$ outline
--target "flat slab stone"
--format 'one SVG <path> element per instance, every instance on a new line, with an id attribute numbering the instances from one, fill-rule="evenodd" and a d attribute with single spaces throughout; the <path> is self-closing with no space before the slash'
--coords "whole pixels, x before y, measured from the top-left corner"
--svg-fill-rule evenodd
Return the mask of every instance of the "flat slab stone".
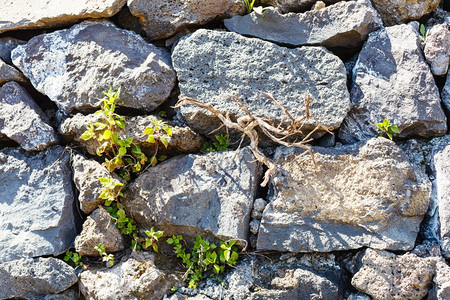
<path id="1" fill-rule="evenodd" d="M 27 29 L 46 28 L 72 24 L 83 19 L 94 18 L 101 18 L 110 17 L 117 13 L 123 6 L 127 0 L 84 0 L 75 2 L 70 0 L 49 0 L 44 3 L 39 0 L 28 0 L 26 1 L 13 1 L 5 2 L 0 7 L 0 14 L 2 17 L 2 21 L 0 24 L 0 33 L 11 30 Z"/>
<path id="2" fill-rule="evenodd" d="M 351 49 L 360 45 L 366 40 L 369 33 L 378 29 L 383 25 L 382 21 L 376 10 L 371 6 L 370 2 L 364 0 L 358 1 L 340 2 L 319 10 L 313 10 L 302 13 L 295 13 L 281 14 L 274 9 L 267 9 L 262 14 L 255 12 L 241 16 L 237 15 L 230 19 L 224 21 L 225 27 L 229 30 L 244 35 L 252 36 L 274 42 L 296 46 L 309 45 L 320 45 L 329 48 L 346 48 Z"/>
<path id="3" fill-rule="evenodd" d="M 237 152 L 231 151 L 210 153 L 203 155 L 191 155 L 179 156 L 160 163 L 144 172 L 129 187 L 124 193 L 122 202 L 128 215 L 132 216 L 142 228 L 149 229 L 153 226 L 159 230 L 163 230 L 165 235 L 180 234 L 184 237 L 194 237 L 198 234 L 211 236 L 225 240 L 236 238 L 241 239 L 247 239 L 249 228 L 249 224 L 253 201 L 257 188 L 261 170 L 250 149 L 246 147 Z"/>
<path id="4" fill-rule="evenodd" d="M 420 42 L 415 28 L 410 25 L 398 25 L 385 28 L 370 34 L 368 39 L 360 53 L 353 71 L 351 94 L 352 107 L 342 125 L 338 133 L 339 138 L 347 143 L 352 143 L 376 136 L 379 131 L 377 124 L 387 118 L 391 124 L 397 125 L 400 132 L 396 137 L 405 138 L 414 136 L 429 137 L 444 135 L 447 130 L 447 120 L 441 106 L 439 92 L 430 69 L 423 56 Z"/>
<path id="5" fill-rule="evenodd" d="M 325 252 L 369 247 L 377 249 L 409 250 L 414 247 L 420 224 L 427 209 L 430 198 L 431 185 L 425 173 L 415 168 L 407 159 L 403 151 L 392 142 L 384 138 L 375 138 L 362 143 L 334 148 L 313 147 L 317 168 L 317 175 L 309 155 L 300 156 L 303 150 L 283 147 L 277 148 L 274 159 L 279 169 L 276 175 L 271 180 L 274 192 L 268 199 L 270 201 L 263 213 L 257 241 L 257 249 L 296 252 Z"/>
<path id="6" fill-rule="evenodd" d="M 136 33 L 119 28 L 109 21 L 85 21 L 70 28 L 33 37 L 26 45 L 19 46 L 12 51 L 12 59 L 14 63 L 24 74 L 38 91 L 48 96 L 63 111 L 68 114 L 78 111 L 91 111 L 99 105 L 98 98 L 104 98 L 102 92 L 112 87 L 116 89 L 122 85 L 122 93 L 116 105 L 149 111 L 153 110 L 168 98 L 175 83 L 175 73 L 171 67 L 170 56 L 168 52 L 148 43 Z"/>
<path id="7" fill-rule="evenodd" d="M 450 57 L 450 24 L 440 24 L 433 26 L 427 35 L 424 50 L 424 54 L 427 61 L 430 65 L 432 73 L 438 76 L 443 76 L 447 73 L 449 65 Z"/>
<path id="8" fill-rule="evenodd" d="M 201 25 L 219 18 L 223 18 L 230 17 L 236 14 L 245 12 L 245 7 L 242 0 L 208 0 L 196 1 L 174 0 L 128 0 L 128 6 L 132 15 L 138 17 L 148 40 L 154 40 L 167 38 L 173 35 L 189 26 Z"/>
<path id="9" fill-rule="evenodd" d="M 17 259 L 48 255 L 59 255 L 72 246 L 76 235 L 74 207 L 74 197 L 72 187 L 72 177 L 69 162 L 69 153 L 62 147 L 55 148 L 33 155 L 14 149 L 5 149 L 0 151 L 0 263 Z"/>
<path id="10" fill-rule="evenodd" d="M 346 74 L 344 65 L 340 59 L 324 48 L 320 47 L 305 47 L 293 49 L 278 46 L 272 43 L 252 38 L 247 38 L 235 33 L 200 29 L 191 35 L 179 41 L 172 54 L 173 64 L 178 76 L 181 98 L 186 96 L 212 104 L 215 108 L 235 118 L 246 115 L 229 95 L 239 96 L 254 115 L 280 122 L 285 116 L 282 110 L 266 97 L 261 95 L 260 91 L 272 93 L 277 101 L 287 109 L 294 117 L 301 116 L 305 111 L 304 101 L 309 93 L 311 97 L 310 112 L 325 126 L 332 130 L 338 128 L 349 109 L 349 96 L 346 85 Z M 209 113 L 194 106 L 182 106 L 179 111 L 191 128 L 206 135 L 220 126 L 221 122 Z M 305 132 L 315 128 L 315 122 L 309 119 L 304 126 Z"/>
<path id="11" fill-rule="evenodd" d="M 24 88 L 15 82 L 9 82 L 0 87 L 0 133 L 19 144 L 24 149 L 28 151 L 41 151 L 52 145 L 56 144 L 59 140 L 54 130 L 49 124 L 48 118 L 41 109 L 34 101 Z"/>

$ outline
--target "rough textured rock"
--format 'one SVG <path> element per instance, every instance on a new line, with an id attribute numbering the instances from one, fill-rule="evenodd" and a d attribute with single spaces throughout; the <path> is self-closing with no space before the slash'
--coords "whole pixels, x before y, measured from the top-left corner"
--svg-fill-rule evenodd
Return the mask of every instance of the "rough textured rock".
<path id="1" fill-rule="evenodd" d="M 95 210 L 99 206 L 103 204 L 105 200 L 100 198 L 99 197 L 103 190 L 103 188 L 98 178 L 101 177 L 108 177 L 112 175 L 114 182 L 122 182 L 119 176 L 110 173 L 106 168 L 96 161 L 88 159 L 78 154 L 74 154 L 72 158 L 73 180 L 79 193 L 78 199 L 80 203 L 80 208 L 84 213 L 88 214 Z"/>
<path id="2" fill-rule="evenodd" d="M 215 19 L 229 17 L 236 14 L 245 12 L 245 7 L 242 0 L 196 0 L 192 1 L 180 0 L 128 0 L 128 6 L 132 14 L 139 18 L 148 39 L 153 40 L 166 38 L 171 36 L 185 28 L 192 25 L 202 25 Z"/>
<path id="3" fill-rule="evenodd" d="M 76 110 L 88 110 L 98 106 L 98 99 L 103 97 L 102 91 L 122 86 L 122 92 L 117 104 L 121 106 L 151 111 L 167 99 L 175 83 L 175 74 L 172 68 L 169 55 L 166 51 L 149 44 L 140 36 L 133 32 L 120 29 L 108 21 L 85 21 L 70 28 L 34 37 L 25 45 L 16 47 L 12 53 L 13 62 L 31 82 L 36 89 L 47 96 L 58 105 L 61 110 L 70 113 Z"/>
<path id="4" fill-rule="evenodd" d="M 247 147 L 238 151 L 216 152 L 203 155 L 189 155 L 172 158 L 159 164 L 140 175 L 136 181 L 124 192 L 123 203 L 128 214 L 132 216 L 142 228 L 147 229 L 154 226 L 163 230 L 166 235 L 179 234 L 192 237 L 198 234 L 213 236 L 226 240 L 232 238 L 246 239 L 248 234 L 250 214 L 259 179 L 260 171 L 259 164 L 255 162 L 251 150 Z"/>
<path id="5" fill-rule="evenodd" d="M 373 5 L 378 11 L 381 15 L 386 26 L 391 26 L 397 24 L 405 23 L 412 20 L 418 20 L 423 16 L 431 12 L 437 8 L 441 0 L 375 0 L 371 0 Z"/>
<path id="6" fill-rule="evenodd" d="M 331 129 L 339 127 L 349 108 L 349 97 L 346 85 L 346 77 L 344 65 L 341 60 L 322 47 L 307 47 L 290 49 L 257 39 L 246 38 L 234 33 L 200 29 L 188 37 L 181 40 L 174 49 L 172 56 L 174 67 L 177 72 L 181 95 L 211 103 L 215 108 L 236 117 L 245 115 L 235 101 L 226 95 L 240 96 L 254 115 L 278 121 L 282 120 L 285 115 L 282 110 L 267 98 L 258 91 L 271 92 L 277 101 L 287 109 L 294 116 L 301 116 L 304 111 L 304 104 L 307 94 L 311 94 L 310 112 L 325 126 Z M 191 128 L 204 134 L 208 134 L 220 126 L 221 122 L 209 113 L 192 106 L 183 106 L 179 110 Z M 305 131 L 312 130 L 315 126 L 314 120 L 308 120 L 304 127 Z"/>
<path id="7" fill-rule="evenodd" d="M 126 2 L 126 0 L 84 0 L 75 2 L 68 0 L 50 0 L 43 4 L 38 0 L 30 1 L 13 1 L 5 2 L 0 8 L 0 13 L 3 17 L 0 26 L 0 33 L 11 30 L 43 28 L 55 27 L 64 25 L 73 24 L 83 19 L 94 18 L 102 18 L 112 16 L 118 12 Z"/>
<path id="8" fill-rule="evenodd" d="M 75 242 L 75 247 L 76 251 L 83 256 L 97 256 L 99 255 L 98 251 L 94 249 L 97 244 L 101 243 L 105 246 L 105 250 L 107 253 L 111 253 L 123 250 L 123 238 L 119 230 L 107 211 L 103 208 L 99 207 L 89 216 L 83 224 L 83 229 L 79 236 L 76 237 Z"/>
<path id="9" fill-rule="evenodd" d="M 376 124 L 387 118 L 391 124 L 397 125 L 400 131 L 397 137 L 404 138 L 414 136 L 429 137 L 443 135 L 447 130 L 446 118 L 440 104 L 439 92 L 429 68 L 423 57 L 420 43 L 414 28 L 409 25 L 399 25 L 386 28 L 370 34 L 368 40 L 361 51 L 357 62 L 353 70 L 353 81 L 351 91 L 352 108 L 341 126 L 339 133 L 339 138 L 348 143 L 364 140 L 377 135 L 378 129 Z"/>
<path id="10" fill-rule="evenodd" d="M 57 147 L 35 155 L 23 154 L 19 150 L 5 149 L 0 152 L 0 262 L 23 258 L 46 255 L 59 255 L 72 245 L 76 234 L 73 206 L 74 198 L 71 183 L 71 173 L 69 165 L 69 155 L 63 147 Z"/>
<path id="11" fill-rule="evenodd" d="M 128 260 L 120 262 L 111 268 L 84 271 L 80 276 L 79 286 L 82 294 L 88 299 L 97 299 L 101 300 L 118 299 L 140 299 L 147 300 L 162 299 L 162 296 L 177 282 L 173 275 L 168 275 L 156 268 L 152 254 L 144 252 L 133 251 Z"/>
<path id="12" fill-rule="evenodd" d="M 271 5 L 277 7 L 280 11 L 284 13 L 291 12 L 298 12 L 308 10 L 318 1 L 316 0 L 262 0 L 260 1 L 262 4 Z M 323 2 L 327 4 L 332 4 L 340 1 L 342 0 L 324 0 Z"/>
<path id="13" fill-rule="evenodd" d="M 264 211 L 258 236 L 257 249 L 297 252 L 327 251 L 355 249 L 365 246 L 378 249 L 409 250 L 413 248 L 422 219 L 428 207 L 431 189 L 430 183 L 424 172 L 415 169 L 395 143 L 384 138 L 375 138 L 362 143 L 332 149 L 328 148 L 313 147 L 318 170 L 316 175 L 310 156 L 306 155 L 298 157 L 303 150 L 281 147 L 277 149 L 274 159 L 279 168 L 278 173 L 271 179 L 274 189 L 274 193 Z"/>
<path id="14" fill-rule="evenodd" d="M 58 142 L 58 138 L 54 130 L 49 124 L 48 118 L 34 101 L 24 88 L 15 82 L 9 82 L 0 87 L 0 133 L 15 141 L 24 149 L 28 151 L 41 151 Z"/>
<path id="15" fill-rule="evenodd" d="M 371 296 L 376 300 L 387 299 L 423 299 L 427 294 L 432 282 L 436 263 L 436 258 L 421 258 L 412 254 L 398 255 L 385 251 L 379 251 L 367 249 L 362 259 L 362 268 L 356 273 L 352 279 L 352 285 L 357 289 Z"/>
<path id="16" fill-rule="evenodd" d="M 24 45 L 28 42 L 21 40 L 9 37 L 3 37 L 1 38 L 0 39 L 0 58 L 5 62 L 8 64 L 12 64 L 11 55 L 11 51 L 15 48 L 20 45 Z"/>
<path id="17" fill-rule="evenodd" d="M 442 101 L 447 111 L 450 111 L 450 71 L 447 75 L 446 82 L 443 88 L 442 93 Z"/>
<path id="18" fill-rule="evenodd" d="M 158 153 L 170 153 L 174 154 L 198 152 L 204 143 L 204 138 L 187 127 L 180 127 L 169 121 L 166 121 L 159 117 L 155 116 L 137 116 L 135 117 L 125 117 L 126 126 L 125 130 L 119 132 L 119 138 L 125 138 L 134 137 L 133 141 L 140 146 L 144 153 L 153 155 L 155 149 L 153 144 L 146 142 L 148 136 L 143 133 L 146 127 L 151 126 L 154 119 L 166 122 L 168 126 L 172 129 L 172 137 L 167 137 L 168 145 L 167 150 L 161 142 L 158 146 Z M 86 141 L 80 138 L 89 122 L 95 122 L 100 118 L 92 114 L 85 116 L 81 114 L 77 114 L 71 118 L 66 119 L 60 126 L 59 131 L 67 142 L 74 142 L 83 146 L 91 155 L 96 155 L 96 150 L 98 143 L 93 139 Z"/>
<path id="19" fill-rule="evenodd" d="M 2 263 L 0 263 L 0 299 L 17 298 L 36 299 L 40 296 L 45 296 L 46 294 L 59 293 L 67 289 L 78 281 L 78 279 L 73 268 L 61 260 L 54 258 L 28 258 Z"/>
<path id="20" fill-rule="evenodd" d="M 281 14 L 273 9 L 268 9 L 262 14 L 254 12 L 243 16 L 235 16 L 224 21 L 226 29 L 245 35 L 248 35 L 274 42 L 296 46 L 309 45 L 320 45 L 329 48 L 344 48 L 351 49 L 360 45 L 366 40 L 369 33 L 378 29 L 383 25 L 382 21 L 377 12 L 366 0 L 355 1 L 341 2 L 323 9 L 310 11 L 298 14 L 293 13 L 285 14 Z"/>
<path id="21" fill-rule="evenodd" d="M 2 85 L 7 82 L 12 81 L 22 82 L 26 82 L 26 78 L 16 69 L 14 67 L 7 64 L 0 58 L 0 85 Z"/>
<path id="22" fill-rule="evenodd" d="M 436 264 L 436 273 L 433 279 L 433 287 L 428 296 L 429 300 L 433 299 L 442 300 L 450 299 L 450 280 L 449 282 L 450 274 L 450 267 L 443 261 L 438 261 Z"/>
<path id="23" fill-rule="evenodd" d="M 450 54 L 450 24 L 439 24 L 432 27 L 427 36 L 424 51 L 425 57 L 427 61 L 430 65 L 432 73 L 435 75 L 441 76 L 446 74 L 448 70 Z"/>

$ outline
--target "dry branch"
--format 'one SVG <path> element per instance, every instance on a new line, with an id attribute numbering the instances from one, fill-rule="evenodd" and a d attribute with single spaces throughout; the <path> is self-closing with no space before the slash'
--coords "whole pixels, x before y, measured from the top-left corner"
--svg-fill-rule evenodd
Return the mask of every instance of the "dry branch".
<path id="1" fill-rule="evenodd" d="M 311 156 L 315 169 L 317 168 L 312 147 L 306 143 L 312 140 L 311 136 L 317 131 L 321 129 L 330 133 L 330 131 L 318 121 L 315 117 L 310 114 L 309 107 L 311 101 L 309 93 L 305 102 L 305 114 L 295 119 L 270 93 L 260 92 L 265 96 L 271 100 L 278 107 L 282 110 L 285 116 L 277 126 L 273 120 L 271 120 L 261 117 L 254 116 L 249 110 L 247 106 L 237 96 L 230 96 L 239 106 L 246 115 L 239 117 L 236 121 L 232 121 L 228 113 L 224 114 L 220 111 L 214 108 L 211 104 L 202 102 L 193 98 L 185 97 L 181 99 L 176 103 L 175 108 L 190 104 L 205 109 L 217 117 L 227 129 L 233 129 L 242 133 L 242 140 L 246 135 L 250 140 L 250 147 L 256 159 L 260 162 L 267 166 L 267 171 L 265 172 L 264 179 L 260 186 L 266 186 L 271 176 L 275 173 L 277 168 L 275 163 L 264 155 L 258 148 L 259 138 L 256 128 L 259 128 L 269 139 L 278 144 L 288 147 L 299 147 L 305 149 Z M 313 130 L 306 134 L 302 130 L 306 122 L 311 117 L 317 124 Z M 299 141 L 289 142 L 288 137 L 304 136 Z M 285 123 L 287 118 L 289 121 Z"/>

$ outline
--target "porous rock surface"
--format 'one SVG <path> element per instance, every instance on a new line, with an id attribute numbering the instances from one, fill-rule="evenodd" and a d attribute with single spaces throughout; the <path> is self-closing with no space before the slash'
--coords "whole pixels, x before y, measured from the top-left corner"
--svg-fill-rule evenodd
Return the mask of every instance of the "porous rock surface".
<path id="1" fill-rule="evenodd" d="M 25 29 L 46 28 L 73 24 L 82 19 L 110 17 L 118 12 L 126 2 L 126 0 L 83 0 L 74 2 L 70 0 L 49 0 L 44 3 L 39 0 L 28 0 L 26 1 L 6 1 L 0 7 L 0 14 L 2 17 L 2 21 L 0 24 L 0 33 L 12 30 Z"/>
<path id="2" fill-rule="evenodd" d="M 12 81 L 22 82 L 26 82 L 26 78 L 16 69 L 14 67 L 7 64 L 0 58 L 0 85 L 2 85 L 7 82 Z"/>
<path id="3" fill-rule="evenodd" d="M 238 15 L 224 21 L 225 27 L 229 30 L 240 34 L 252 36 L 274 42 L 296 46 L 309 45 L 320 45 L 329 48 L 347 48 L 351 49 L 361 44 L 366 40 L 369 33 L 378 29 L 383 26 L 382 21 L 377 12 L 370 3 L 364 0 L 356 1 L 340 2 L 320 10 L 314 10 L 296 14 L 297 13 L 281 14 L 273 9 L 267 9 L 262 14 L 255 12 L 241 16 Z"/>
<path id="4" fill-rule="evenodd" d="M 447 110 L 448 111 L 450 111 L 450 73 L 447 73 L 446 81 L 444 87 L 443 87 L 441 96 L 442 98 L 442 102 Z"/>
<path id="5" fill-rule="evenodd" d="M 180 31 L 188 26 L 197 25 L 202 25 L 215 19 L 229 17 L 239 13 L 245 13 L 245 7 L 242 0 L 196 0 L 192 1 L 180 0 L 128 0 L 128 4 L 131 14 L 138 17 L 148 39 L 153 40 L 166 38 Z"/>
<path id="6" fill-rule="evenodd" d="M 365 140 L 377 135 L 378 129 L 376 124 L 382 122 L 386 118 L 400 130 L 398 137 L 403 138 L 414 136 L 429 137 L 443 135 L 447 130 L 447 121 L 441 106 L 439 92 L 429 68 L 423 57 L 421 46 L 414 28 L 410 25 L 396 25 L 371 33 L 359 55 L 358 61 L 353 69 L 353 77 L 351 91 L 352 108 L 345 119 L 339 131 L 339 138 L 348 143 Z"/>
<path id="7" fill-rule="evenodd" d="M 317 174 L 311 159 L 308 155 L 298 156 L 305 150 L 281 147 L 277 148 L 274 160 L 278 167 L 278 172 L 271 180 L 274 190 L 269 203 L 264 210 L 259 231 L 257 245 L 257 250 L 271 250 L 297 252 L 328 251 L 355 249 L 366 246 L 377 249 L 408 250 L 413 248 L 422 219 L 427 209 L 430 198 L 431 184 L 424 173 L 416 169 L 407 159 L 402 150 L 391 141 L 384 138 L 374 138 L 365 142 L 348 146 L 329 148 L 313 147 L 315 160 L 317 165 Z"/>
<path id="8" fill-rule="evenodd" d="M 20 45 L 26 44 L 28 42 L 14 38 L 8 37 L 3 37 L 1 38 L 0 39 L 0 58 L 5 62 L 8 64 L 12 65 L 11 55 L 11 51 L 15 48 Z"/>
<path id="9" fill-rule="evenodd" d="M 390 26 L 403 23 L 407 23 L 408 21 L 417 20 L 423 16 L 431 12 L 437 8 L 441 0 L 371 0 L 373 5 L 378 11 L 381 15 L 386 26 Z"/>
<path id="10" fill-rule="evenodd" d="M 75 245 L 76 252 L 83 256 L 99 256 L 99 252 L 94 247 L 100 243 L 104 245 L 106 253 L 113 253 L 124 249 L 123 238 L 120 231 L 108 212 L 103 207 L 99 207 L 90 214 L 83 224 L 83 228 L 80 234 L 75 239 Z"/>
<path id="11" fill-rule="evenodd" d="M 178 76 L 181 97 L 187 96 L 211 104 L 223 113 L 228 113 L 233 117 L 239 117 L 245 114 L 229 95 L 240 97 L 248 107 L 249 111 L 256 116 L 263 117 L 280 122 L 285 116 L 282 110 L 266 97 L 262 95 L 260 91 L 272 93 L 275 99 L 295 117 L 300 116 L 305 112 L 304 102 L 310 93 L 311 97 L 310 112 L 325 126 L 332 130 L 339 127 L 349 108 L 349 96 L 346 86 L 346 77 L 344 65 L 340 59 L 322 47 L 307 47 L 292 49 L 278 46 L 272 43 L 253 38 L 247 38 L 235 33 L 200 29 L 188 37 L 179 41 L 172 54 L 173 64 Z M 179 111 L 191 128 L 206 135 L 220 126 L 221 122 L 211 114 L 192 105 L 181 107 Z M 304 125 L 305 133 L 315 128 L 315 121 L 309 118 Z"/>
<path id="12" fill-rule="evenodd" d="M 67 289 L 78 281 L 74 269 L 60 259 L 52 258 L 25 258 L 8 262 L 0 263 L 0 299 L 18 298 L 33 299 L 43 299 L 45 295 L 59 293 Z"/>
<path id="13" fill-rule="evenodd" d="M 204 138 L 188 127 L 180 127 L 169 121 L 165 121 L 161 117 L 155 116 L 137 116 L 133 117 L 125 117 L 125 129 L 117 131 L 119 138 L 122 139 L 133 137 L 133 142 L 140 147 L 143 152 L 149 155 L 153 155 L 155 148 L 154 144 L 146 142 L 148 135 L 144 134 L 145 127 L 153 127 L 153 120 L 161 121 L 165 122 L 172 130 L 172 137 L 164 135 L 169 143 L 167 148 L 160 142 L 158 146 L 158 153 L 170 153 L 174 154 L 198 152 L 204 143 Z M 76 115 L 63 121 L 59 127 L 59 131 L 66 142 L 74 142 L 81 145 L 92 155 L 96 155 L 96 150 L 98 143 L 95 139 L 85 140 L 80 138 L 86 129 L 90 122 L 94 123 L 102 118 L 93 114 L 88 115 L 76 114 Z"/>
<path id="14" fill-rule="evenodd" d="M 24 88 L 15 82 L 9 82 L 0 87 L 0 133 L 15 141 L 24 149 L 28 151 L 41 151 L 58 142 L 58 138 L 54 130 L 49 124 L 48 118 L 41 109 L 34 101 Z"/>
<path id="15" fill-rule="evenodd" d="M 434 299 L 441 300 L 450 299 L 450 280 L 449 282 L 450 274 L 450 266 L 445 263 L 445 261 L 439 260 L 436 264 L 436 272 L 433 278 L 433 288 L 429 291 L 428 299 Z"/>
<path id="16" fill-rule="evenodd" d="M 260 3 L 273 6 L 278 8 L 282 13 L 295 12 L 303 12 L 310 9 L 317 1 L 318 0 L 261 0 Z M 327 4 L 332 4 L 340 1 L 342 0 L 324 0 L 323 2 Z"/>
<path id="17" fill-rule="evenodd" d="M 428 33 L 425 44 L 424 51 L 425 56 L 426 60 L 430 65 L 432 73 L 435 75 L 441 76 L 446 74 L 448 70 L 450 54 L 450 24 L 439 24 L 432 27 L 432 28 Z"/>
<path id="18" fill-rule="evenodd" d="M 123 202 L 127 214 L 131 215 L 143 229 L 148 229 L 153 226 L 162 229 L 166 235 L 179 234 L 185 236 L 194 237 L 198 234 L 213 236 L 224 240 L 233 239 L 247 239 L 251 211 L 260 173 L 260 168 L 249 148 L 247 147 L 237 151 L 217 152 L 200 155 L 188 155 L 176 157 L 163 162 L 149 169 L 137 178 L 124 193 Z"/>
<path id="19" fill-rule="evenodd" d="M 74 207 L 73 205 L 74 197 L 71 184 L 71 172 L 69 164 L 69 154 L 63 147 L 56 147 L 35 155 L 24 153 L 16 149 L 7 149 L 0 151 L 0 263 L 16 259 L 47 255 L 60 255 L 72 245 L 76 235 Z"/>
<path id="20" fill-rule="evenodd" d="M 80 204 L 80 208 L 84 213 L 88 214 L 95 210 L 98 206 L 102 205 L 106 200 L 99 198 L 104 188 L 98 178 L 101 177 L 111 177 L 114 183 L 122 182 L 121 181 L 120 177 L 110 172 L 98 162 L 94 160 L 85 158 L 85 157 L 79 154 L 73 154 L 72 157 L 73 181 L 79 193 L 78 198 Z"/>
<path id="21" fill-rule="evenodd" d="M 140 299 L 147 300 L 162 299 L 162 297 L 176 282 L 176 277 L 173 275 L 169 275 L 155 267 L 153 255 L 147 252 L 133 251 L 131 255 L 128 259 L 124 259 L 111 268 L 107 268 L 92 270 L 88 270 L 80 274 L 79 284 L 80 292 L 88 299 Z"/>
<path id="22" fill-rule="evenodd" d="M 99 105 L 98 99 L 103 97 L 103 91 L 113 88 L 123 87 L 121 95 L 117 105 L 150 111 L 166 100 L 175 84 L 175 74 L 172 68 L 169 55 L 166 51 L 146 42 L 143 38 L 133 32 L 117 28 L 112 22 L 105 21 L 85 21 L 69 28 L 33 37 L 26 45 L 19 46 L 12 51 L 12 58 L 14 63 L 31 82 L 36 89 L 50 98 L 64 113 L 72 113 L 76 111 L 88 111 Z"/>
<path id="23" fill-rule="evenodd" d="M 379 251 L 371 249 L 367 249 L 361 259 L 362 266 L 352 279 L 352 285 L 357 289 L 371 296 L 376 300 L 393 299 L 423 299 L 427 294 L 432 282 L 435 272 L 436 258 L 422 258 L 412 254 L 396 255 L 386 251 Z"/>

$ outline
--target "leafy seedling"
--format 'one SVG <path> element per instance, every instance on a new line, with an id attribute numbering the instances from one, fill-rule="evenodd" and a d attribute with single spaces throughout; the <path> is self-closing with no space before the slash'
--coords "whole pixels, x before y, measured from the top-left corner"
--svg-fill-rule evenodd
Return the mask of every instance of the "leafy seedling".
<path id="1" fill-rule="evenodd" d="M 422 44 L 425 45 L 427 36 L 428 36 L 429 30 L 426 30 L 425 25 L 423 24 L 421 24 L 419 29 L 420 33 L 420 39 Z"/>
<path id="2" fill-rule="evenodd" d="M 385 133 L 389 138 L 391 141 L 393 138 L 393 134 L 397 134 L 400 132 L 397 125 L 391 125 L 388 119 L 385 118 L 383 122 L 379 123 L 377 123 L 377 127 L 378 127 L 380 131 L 378 135 L 379 136 L 383 136 Z"/>

